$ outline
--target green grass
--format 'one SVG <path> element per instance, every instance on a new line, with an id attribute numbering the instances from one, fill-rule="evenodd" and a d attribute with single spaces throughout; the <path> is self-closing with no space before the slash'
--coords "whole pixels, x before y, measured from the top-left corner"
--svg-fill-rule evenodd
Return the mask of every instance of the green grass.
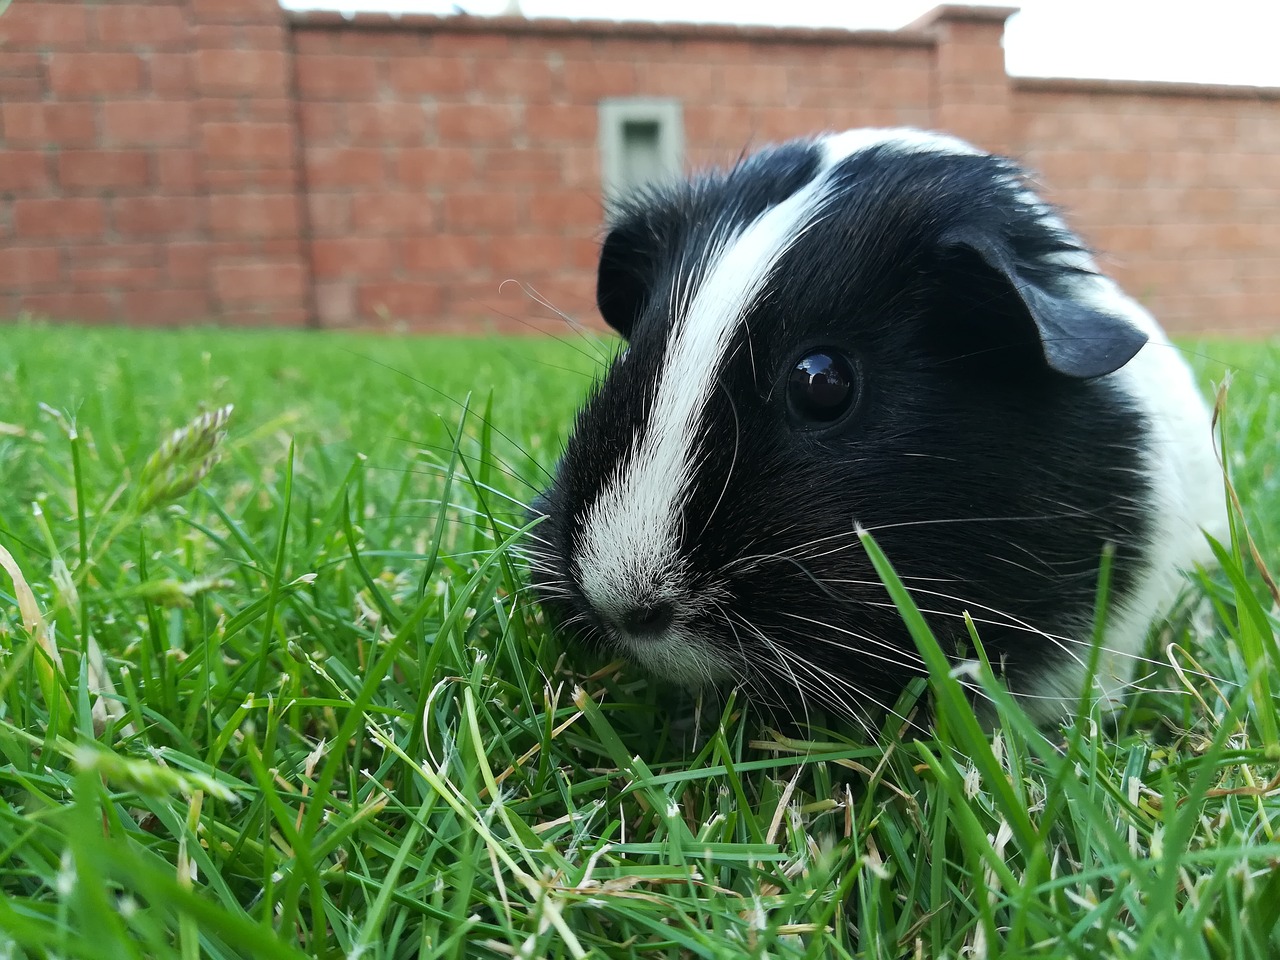
<path id="1" fill-rule="evenodd" d="M 519 596 L 521 576 L 508 547 L 521 515 L 505 497 L 526 498 L 550 464 L 597 360 L 581 342 L 412 340 L 202 331 L 158 333 L 6 326 L 0 360 L 0 540 L 19 576 L 0 575 L 0 957 L 80 958 L 1047 957 L 1251 958 L 1280 955 L 1280 799 L 1275 605 L 1241 535 L 1225 546 L 1224 567 L 1195 586 L 1212 615 L 1179 617 L 1153 644 L 1152 657 L 1171 662 L 1111 727 L 1087 717 L 1045 739 L 983 675 L 1001 710 L 996 734 L 983 734 L 904 593 L 898 596 L 933 672 L 936 733 L 904 740 L 890 727 L 876 743 L 817 728 L 788 740 L 734 695 L 688 706 L 630 669 L 607 669 L 566 652 Z M 1275 461 L 1280 348 L 1210 342 L 1193 352 L 1238 364 L 1227 417 L 1232 469 L 1261 555 L 1274 558 L 1280 519 Z M 214 423 L 161 444 L 171 430 L 234 403 L 216 465 Z M 1197 358 L 1209 377 L 1224 367 Z"/>

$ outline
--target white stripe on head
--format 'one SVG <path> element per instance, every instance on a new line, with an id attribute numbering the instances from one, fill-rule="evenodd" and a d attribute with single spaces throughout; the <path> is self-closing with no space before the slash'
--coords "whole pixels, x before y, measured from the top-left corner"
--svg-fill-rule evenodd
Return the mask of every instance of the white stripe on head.
<path id="1" fill-rule="evenodd" d="M 965 141 L 951 135 L 912 128 L 859 128 L 825 136 L 819 142 L 823 149 L 825 164 L 828 168 L 853 155 L 875 147 L 885 146 L 898 153 L 940 153 L 954 155 L 983 155 L 982 151 Z"/>
<path id="2" fill-rule="evenodd" d="M 778 262 L 821 212 L 831 194 L 830 171 L 840 162 L 866 149 L 882 145 L 903 153 L 977 154 L 975 147 L 951 137 L 904 128 L 852 130 L 820 138 L 814 143 L 820 152 L 820 168 L 806 185 L 750 222 L 735 229 L 729 226 L 706 253 L 707 267 L 685 314 L 673 319 L 647 428 L 642 428 L 584 519 L 576 566 L 580 587 L 597 612 L 617 618 L 632 604 L 669 600 L 686 610 L 689 598 L 681 595 L 683 564 L 679 555 L 680 520 L 689 492 L 700 439 L 698 423 L 735 336 Z"/>
<path id="3" fill-rule="evenodd" d="M 689 489 L 700 414 L 715 385 L 714 371 L 718 369 L 746 313 L 762 289 L 777 261 L 796 239 L 819 206 L 822 196 L 821 181 L 816 179 L 735 233 L 722 238 L 710 252 L 710 263 L 684 317 L 673 321 L 648 426 L 636 435 L 629 453 L 586 515 L 577 567 L 583 593 L 602 614 L 617 613 L 630 601 L 668 599 L 680 571 L 678 552 L 680 511 Z"/>

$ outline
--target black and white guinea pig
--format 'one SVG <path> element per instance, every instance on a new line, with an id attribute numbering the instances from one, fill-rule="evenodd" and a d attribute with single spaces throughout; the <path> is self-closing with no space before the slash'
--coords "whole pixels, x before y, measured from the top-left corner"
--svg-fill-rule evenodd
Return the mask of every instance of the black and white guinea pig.
<path id="1" fill-rule="evenodd" d="M 1116 547 L 1098 694 L 1115 704 L 1132 681 L 1150 623 L 1176 599 L 1186 569 L 1210 558 L 1201 528 L 1221 535 L 1226 513 L 1208 411 L 1183 359 L 1148 313 L 1104 276 L 1064 221 L 1032 192 L 1017 165 L 948 136 L 907 129 L 862 129 L 773 145 L 730 168 L 624 199 L 604 241 L 598 272 L 598 309 L 628 343 L 580 412 L 553 482 L 539 499 L 531 558 L 533 584 L 553 625 L 607 651 L 619 651 L 660 677 L 688 685 L 728 681 L 767 697 L 793 687 L 809 700 L 858 716 L 888 704 L 924 666 L 859 541 L 859 526 L 875 535 L 947 649 L 963 659 L 970 613 L 988 653 L 1033 715 L 1047 721 L 1068 714 L 1082 691 L 1103 545 Z"/>

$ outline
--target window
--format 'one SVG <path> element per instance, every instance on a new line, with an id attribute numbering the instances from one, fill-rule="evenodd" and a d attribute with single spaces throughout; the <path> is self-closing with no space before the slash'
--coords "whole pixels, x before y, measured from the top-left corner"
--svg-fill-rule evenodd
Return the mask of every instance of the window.
<path id="1" fill-rule="evenodd" d="M 641 186 L 674 178 L 681 173 L 684 148 L 682 115 L 680 101 L 663 99 L 622 98 L 602 100 L 600 104 L 600 142 L 604 195 L 607 205 Z"/>

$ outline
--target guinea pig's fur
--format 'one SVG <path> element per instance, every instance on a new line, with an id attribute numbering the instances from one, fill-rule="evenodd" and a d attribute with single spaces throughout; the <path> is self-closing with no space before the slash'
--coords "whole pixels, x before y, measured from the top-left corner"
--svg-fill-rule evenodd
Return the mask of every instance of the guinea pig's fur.
<path id="1" fill-rule="evenodd" d="M 552 622 L 588 643 L 626 655 L 660 677 L 688 685 L 730 680 L 767 697 L 786 688 L 853 716 L 890 704 L 923 663 L 860 544 L 857 528 L 869 529 L 905 581 L 944 646 L 959 661 L 969 654 L 964 612 L 975 620 L 986 651 L 1033 715 L 1046 722 L 1070 713 L 1082 689 L 1103 547 L 1116 546 L 1097 694 L 1114 706 L 1133 680 L 1149 626 L 1177 597 L 1187 569 L 1210 558 L 1201 528 L 1221 536 L 1226 516 L 1209 415 L 1186 364 L 1148 313 L 1105 276 L 1056 213 L 1032 193 L 1019 167 L 949 136 L 905 129 L 870 129 L 794 141 L 763 150 L 732 167 L 622 200 L 603 246 L 597 281 L 600 313 L 628 342 L 579 415 L 553 482 L 535 506 L 545 516 L 531 548 L 533 583 Z M 839 353 L 839 394 L 821 394 L 822 410 L 845 409 L 834 422 L 808 420 L 811 364 L 793 385 L 797 363 Z"/>

